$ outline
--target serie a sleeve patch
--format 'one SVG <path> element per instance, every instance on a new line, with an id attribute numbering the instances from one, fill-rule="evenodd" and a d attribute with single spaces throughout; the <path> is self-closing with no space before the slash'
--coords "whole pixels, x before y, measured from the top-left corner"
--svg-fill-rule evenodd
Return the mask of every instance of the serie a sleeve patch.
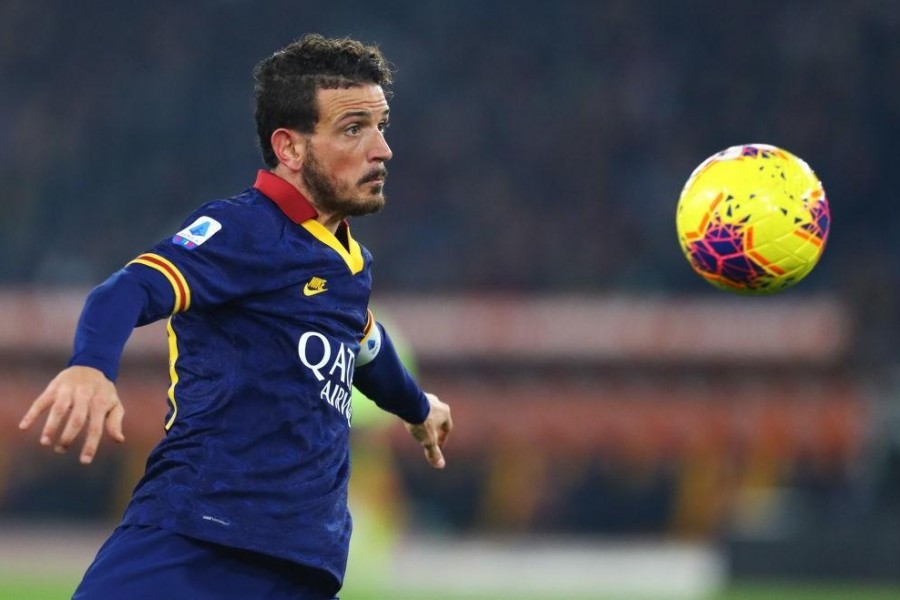
<path id="1" fill-rule="evenodd" d="M 174 235 L 171 241 L 176 244 L 189 249 L 193 249 L 201 245 L 207 241 L 223 228 L 221 223 L 211 217 L 205 216 L 201 216 L 190 225 Z"/>
<path id="2" fill-rule="evenodd" d="M 382 346 L 382 337 L 380 329 L 377 324 L 371 311 L 368 311 L 368 319 L 363 338 L 360 343 L 360 350 L 356 360 L 356 366 L 358 367 L 366 365 L 376 358 Z"/>

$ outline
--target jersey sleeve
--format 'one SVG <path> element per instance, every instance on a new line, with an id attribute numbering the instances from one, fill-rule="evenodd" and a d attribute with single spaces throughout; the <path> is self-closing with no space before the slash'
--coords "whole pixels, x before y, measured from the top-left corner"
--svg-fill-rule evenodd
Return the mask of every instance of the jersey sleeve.
<path id="1" fill-rule="evenodd" d="M 116 380 L 122 351 L 134 327 L 141 326 L 192 308 L 218 304 L 259 289 L 278 265 L 277 257 L 261 242 L 271 227 L 265 212 L 215 201 L 203 207 L 188 218 L 177 233 L 134 259 L 91 292 L 87 298 L 76 328 L 73 353 L 68 366 L 88 366 L 100 369 L 111 382 Z"/>
<path id="2" fill-rule="evenodd" d="M 369 312 L 369 322 L 363 339 L 354 374 L 354 385 L 381 408 L 396 415 L 411 424 L 418 424 L 425 421 L 430 411 L 430 403 L 416 381 L 402 363 L 392 341 L 381 324 L 373 320 L 372 312 Z"/>
<path id="3" fill-rule="evenodd" d="M 113 274 L 104 282 L 92 290 L 86 300 L 75 331 L 72 356 L 67 366 L 88 366 L 100 370 L 111 381 L 115 381 L 118 373 L 120 358 L 126 342 L 134 327 L 151 323 L 171 313 L 176 302 L 171 289 L 165 280 L 152 271 L 142 271 L 132 272 L 125 268 Z"/>
<path id="4" fill-rule="evenodd" d="M 125 267 L 132 271 L 151 270 L 167 281 L 173 295 L 172 314 L 224 303 L 265 287 L 272 279 L 271 275 L 280 263 L 278 256 L 271 250 L 273 232 L 268 213 L 250 208 L 213 202 L 194 213 L 182 224 L 182 228 L 170 238 L 165 239 L 148 251 L 139 255 Z"/>

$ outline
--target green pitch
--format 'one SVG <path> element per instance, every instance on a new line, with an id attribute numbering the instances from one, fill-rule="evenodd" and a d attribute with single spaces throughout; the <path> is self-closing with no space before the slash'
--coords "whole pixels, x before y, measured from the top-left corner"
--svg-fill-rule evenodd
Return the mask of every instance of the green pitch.
<path id="1" fill-rule="evenodd" d="M 846 584 L 825 584 L 813 585 L 791 584 L 775 585 L 753 584 L 746 584 L 733 587 L 724 593 L 717 596 L 714 600 L 870 600 L 886 600 L 900 598 L 900 586 L 873 586 Z"/>
<path id="2" fill-rule="evenodd" d="M 35 578 L 25 578 L 6 575 L 0 578 L 0 598 L 11 600 L 47 600 L 66 599 L 70 598 L 77 583 L 62 581 L 41 581 Z"/>
<path id="3" fill-rule="evenodd" d="M 734 587 L 714 597 L 699 600 L 897 600 L 900 596 L 900 585 L 893 587 L 861 586 L 843 584 L 827 585 L 780 585 L 748 584 Z M 7 600 L 57 600 L 70 599 L 77 581 L 43 581 L 34 577 L 19 577 L 8 575 L 0 577 L 0 598 Z M 341 600 L 422 600 L 422 594 L 402 596 L 395 593 L 359 592 L 348 590 L 341 594 Z M 428 594 L 431 600 L 517 600 L 503 595 L 468 595 L 463 598 Z M 602 596 L 571 598 L 566 600 L 613 600 Z"/>

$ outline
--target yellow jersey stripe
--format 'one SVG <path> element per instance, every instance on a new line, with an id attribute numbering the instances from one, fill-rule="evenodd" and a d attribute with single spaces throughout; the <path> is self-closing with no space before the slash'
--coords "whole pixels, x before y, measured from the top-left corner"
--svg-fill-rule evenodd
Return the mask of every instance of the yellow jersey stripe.
<path id="1" fill-rule="evenodd" d="M 128 263 L 128 265 L 135 264 L 140 264 L 146 266 L 155 270 L 162 274 L 169 282 L 173 289 L 175 300 L 172 312 L 174 313 L 178 312 L 182 302 L 182 298 L 181 293 L 175 279 L 169 272 L 161 266 L 157 264 L 141 258 L 136 258 Z"/>
<path id="2" fill-rule="evenodd" d="M 178 268 L 172 263 L 160 255 L 146 252 L 127 264 L 141 264 L 154 269 L 163 274 L 172 286 L 175 297 L 175 305 L 173 309 L 173 314 L 187 310 L 190 306 L 191 300 L 191 290 L 185 278 Z"/>
<path id="3" fill-rule="evenodd" d="M 191 290 L 184 276 L 174 264 L 165 258 L 157 254 L 150 253 L 141 256 L 160 261 L 172 271 L 174 275 L 183 287 L 184 293 L 183 310 L 188 310 L 191 303 Z"/>
<path id="4" fill-rule="evenodd" d="M 361 345 L 365 343 L 366 339 L 370 336 L 375 322 L 374 316 L 371 310 L 367 309 L 367 320 L 360 343 Z"/>
<path id="5" fill-rule="evenodd" d="M 177 336 L 172 326 L 171 317 L 167 323 L 167 328 L 169 352 L 169 371 L 171 384 L 168 390 L 168 399 L 172 406 L 172 413 L 165 425 L 165 430 L 168 431 L 175 421 L 178 411 L 177 402 L 175 396 L 175 389 L 179 379 L 176 369 L 176 364 L 178 356 Z"/>
<path id="6" fill-rule="evenodd" d="M 346 263 L 352 274 L 356 274 L 362 271 L 364 266 L 364 261 L 359 244 L 348 235 L 349 244 L 350 250 L 348 251 L 341 243 L 334 234 L 323 225 L 314 219 L 310 219 L 300 224 L 317 239 L 331 248 L 339 254 Z"/>

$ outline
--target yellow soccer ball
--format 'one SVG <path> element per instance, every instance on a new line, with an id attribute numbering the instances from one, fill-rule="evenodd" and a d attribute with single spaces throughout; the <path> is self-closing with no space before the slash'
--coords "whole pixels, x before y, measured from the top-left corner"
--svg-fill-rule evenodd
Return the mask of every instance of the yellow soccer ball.
<path id="1" fill-rule="evenodd" d="M 696 168 L 684 186 L 677 206 L 676 225 L 681 248 L 694 270 L 714 286 L 734 292 L 752 294 L 771 294 L 796 284 L 810 272 L 820 259 L 828 238 L 830 223 L 830 210 L 822 184 L 806 162 L 783 149 L 765 144 L 749 144 L 728 148 L 709 157 Z"/>

